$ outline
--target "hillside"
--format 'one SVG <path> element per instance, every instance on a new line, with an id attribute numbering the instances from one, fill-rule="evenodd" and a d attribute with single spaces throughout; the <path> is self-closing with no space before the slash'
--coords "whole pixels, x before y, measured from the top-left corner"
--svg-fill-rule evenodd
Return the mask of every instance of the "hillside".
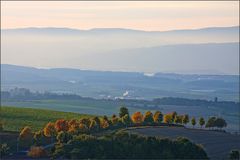
<path id="1" fill-rule="evenodd" d="M 163 138 L 170 138 L 175 139 L 180 136 L 181 137 L 185 137 L 189 139 L 195 143 L 202 145 L 203 147 L 206 151 L 210 159 L 228 159 L 228 155 L 231 150 L 236 149 L 240 149 L 240 136 L 238 135 L 232 135 L 228 133 L 205 130 L 189 129 L 188 129 L 180 127 L 171 127 L 173 128 L 167 127 L 150 127 L 148 128 L 137 128 L 129 129 L 130 132 L 137 133 L 147 136 L 157 136 Z"/>
<path id="2" fill-rule="evenodd" d="M 51 121 L 55 121 L 58 119 L 63 119 L 61 118 L 68 119 L 79 119 L 85 117 L 92 117 L 91 115 L 74 113 L 63 112 L 55 111 L 45 109 L 41 109 L 21 108 L 11 107 L 1 106 L 1 119 L 3 122 L 4 126 L 4 130 L 9 131 L 18 131 L 22 129 L 22 128 L 26 126 L 30 126 L 33 130 L 34 131 L 36 131 L 43 128 L 44 125 Z"/>

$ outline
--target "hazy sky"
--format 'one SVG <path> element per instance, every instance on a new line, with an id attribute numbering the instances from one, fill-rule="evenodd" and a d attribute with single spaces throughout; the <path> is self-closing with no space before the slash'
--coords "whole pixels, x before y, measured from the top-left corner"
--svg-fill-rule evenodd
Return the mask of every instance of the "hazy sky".
<path id="1" fill-rule="evenodd" d="M 161 49 L 160 51 L 153 53 L 147 50 L 144 52 L 137 50 L 139 54 L 129 54 L 129 49 L 159 46 L 169 44 L 200 43 L 211 43 L 234 42 L 239 39 L 237 31 L 231 32 L 230 30 L 211 34 L 209 33 L 192 35 L 188 34 L 180 36 L 176 34 L 160 36 L 155 34 L 150 36 L 145 34 L 139 35 L 129 34 L 109 34 L 85 36 L 48 36 L 39 34 L 33 35 L 28 35 L 2 34 L 1 40 L 1 63 L 40 67 L 61 67 L 102 70 L 139 71 L 148 72 L 192 70 L 212 70 L 216 73 L 238 74 L 239 70 L 239 47 L 236 45 L 226 48 L 212 47 L 210 51 L 208 47 L 199 49 L 198 53 L 190 47 L 182 51 L 177 50 L 176 55 L 168 50 Z M 158 1 L 142 2 L 144 1 L 132 2 L 128 1 L 120 2 L 109 2 L 105 1 L 95 2 L 72 1 L 68 2 L 64 1 L 8 1 L 1 2 L 1 28 L 48 27 L 63 27 L 83 29 L 102 28 L 125 28 L 160 31 L 182 29 L 190 29 L 210 27 L 239 26 L 239 2 L 235 1 L 226 2 L 222 1 L 186 2 L 188 1 L 178 2 L 174 1 L 168 2 Z M 186 50 L 190 50 L 189 55 L 184 56 Z M 218 56 L 218 60 L 214 59 Z"/>
<path id="2" fill-rule="evenodd" d="M 216 26 L 230 26 L 239 25 L 239 5 L 237 1 L 227 2 L 220 1 L 190 2 L 165 2 L 161 1 L 157 2 L 126 2 L 83 2 L 45 1 L 47 2 L 13 1 L 1 1 L 1 28 L 8 28 L 31 27 L 66 27 L 83 29 L 98 28 L 128 28 L 146 30 L 162 30 L 181 29 L 198 28 Z"/>

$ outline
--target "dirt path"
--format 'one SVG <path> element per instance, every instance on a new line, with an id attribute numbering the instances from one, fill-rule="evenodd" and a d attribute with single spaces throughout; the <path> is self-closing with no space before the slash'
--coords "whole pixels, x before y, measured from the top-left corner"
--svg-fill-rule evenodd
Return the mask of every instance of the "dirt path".
<path id="1" fill-rule="evenodd" d="M 228 133 L 214 131 L 202 130 L 192 129 L 188 129 L 181 127 L 150 127 L 148 128 L 135 128 L 129 129 L 130 132 L 134 132 L 145 135 L 165 137 L 174 138 L 181 136 L 181 137 L 185 137 L 198 144 L 202 144 L 210 159 L 227 159 L 230 150 L 235 149 L 239 149 L 240 151 L 240 135 L 232 135 Z"/>

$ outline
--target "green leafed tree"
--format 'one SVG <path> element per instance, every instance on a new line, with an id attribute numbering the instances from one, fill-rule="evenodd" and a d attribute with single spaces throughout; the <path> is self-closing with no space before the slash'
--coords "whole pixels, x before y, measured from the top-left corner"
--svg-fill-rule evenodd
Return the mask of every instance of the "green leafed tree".
<path id="1" fill-rule="evenodd" d="M 127 127 L 131 125 L 132 123 L 130 116 L 127 114 L 125 114 L 121 119 L 123 124 Z"/>
<path id="2" fill-rule="evenodd" d="M 205 121 L 203 117 L 200 117 L 199 121 L 199 125 L 201 126 L 202 129 L 202 127 L 205 123 Z"/>
<path id="3" fill-rule="evenodd" d="M 127 108 L 125 107 L 121 107 L 119 112 L 119 116 L 121 119 L 124 115 L 128 114 L 129 116 L 129 112 Z"/>
<path id="4" fill-rule="evenodd" d="M 205 126 L 207 128 L 211 128 L 215 127 L 215 125 L 216 117 L 210 117 L 207 122 Z"/>
<path id="5" fill-rule="evenodd" d="M 175 115 L 174 122 L 176 124 L 182 124 L 182 122 L 183 116 L 181 115 L 177 115 L 176 117 Z"/>
<path id="6" fill-rule="evenodd" d="M 192 123 L 193 127 L 196 125 L 196 120 L 194 116 L 191 120 L 191 125 Z"/>
<path id="7" fill-rule="evenodd" d="M 182 119 L 183 123 L 184 124 L 186 125 L 188 122 L 189 124 L 189 117 L 186 113 L 183 117 L 183 121 Z"/>

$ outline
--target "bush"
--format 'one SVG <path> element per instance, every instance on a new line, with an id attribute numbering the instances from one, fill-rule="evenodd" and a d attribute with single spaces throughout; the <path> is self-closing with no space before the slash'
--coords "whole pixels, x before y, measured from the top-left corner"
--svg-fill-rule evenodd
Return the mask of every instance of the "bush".
<path id="1" fill-rule="evenodd" d="M 229 155 L 229 159 L 234 160 L 239 160 L 240 158 L 240 154 L 238 150 L 232 150 Z"/>
<path id="2" fill-rule="evenodd" d="M 1 155 L 0 153 L 1 157 L 1 158 L 5 156 L 9 155 L 10 152 L 8 151 L 10 150 L 9 146 L 5 143 L 3 145 L 2 143 L 0 147 L 0 151 Z"/>
<path id="3" fill-rule="evenodd" d="M 42 158 L 47 157 L 47 152 L 41 147 L 32 146 L 30 150 L 27 155 L 32 158 Z"/>

